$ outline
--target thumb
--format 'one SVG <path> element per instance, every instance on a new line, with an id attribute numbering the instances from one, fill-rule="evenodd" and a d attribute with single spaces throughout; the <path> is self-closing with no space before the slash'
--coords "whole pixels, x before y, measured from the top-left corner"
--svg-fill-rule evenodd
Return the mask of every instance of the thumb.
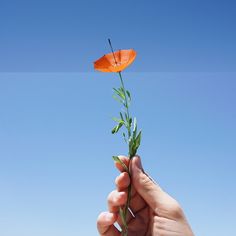
<path id="1" fill-rule="evenodd" d="M 131 165 L 131 169 L 132 183 L 136 190 L 139 194 L 146 202 L 152 209 L 154 211 L 156 211 L 165 194 L 162 190 L 143 170 L 140 157 L 136 156 L 132 158 Z"/>

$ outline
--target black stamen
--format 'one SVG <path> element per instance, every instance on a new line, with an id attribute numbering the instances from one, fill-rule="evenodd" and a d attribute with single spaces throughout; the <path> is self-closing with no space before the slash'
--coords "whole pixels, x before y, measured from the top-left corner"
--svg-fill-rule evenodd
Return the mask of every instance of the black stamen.
<path id="1" fill-rule="evenodd" d="M 114 58 L 115 63 L 117 66 L 117 63 L 114 52 L 111 41 L 112 40 L 108 39 L 109 44 Z"/>

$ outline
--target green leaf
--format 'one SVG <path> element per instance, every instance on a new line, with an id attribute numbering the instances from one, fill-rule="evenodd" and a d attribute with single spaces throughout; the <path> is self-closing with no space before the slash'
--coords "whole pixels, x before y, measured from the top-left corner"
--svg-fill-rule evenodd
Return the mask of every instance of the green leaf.
<path id="1" fill-rule="evenodd" d="M 120 94 L 118 93 L 120 93 L 118 89 L 114 88 L 113 87 L 114 92 L 118 95 Z"/>
<path id="2" fill-rule="evenodd" d="M 113 88 L 114 91 L 121 99 L 125 100 L 125 96 L 123 90 L 122 91 L 119 87 L 119 89 Z"/>
<path id="3" fill-rule="evenodd" d="M 137 136 L 138 137 L 130 137 L 129 142 L 129 153 L 130 157 L 131 157 L 135 156 L 140 145 L 141 141 L 141 131 L 140 131 Z"/>
<path id="4" fill-rule="evenodd" d="M 131 119 L 130 117 L 129 122 L 130 127 L 131 127 L 132 121 L 132 117 Z"/>
<path id="5" fill-rule="evenodd" d="M 129 91 L 127 89 L 126 92 L 130 101 L 131 101 L 131 95 Z"/>
<path id="6" fill-rule="evenodd" d="M 112 129 L 112 134 L 117 133 L 122 126 L 123 126 L 124 122 L 122 121 Z"/>
<path id="7" fill-rule="evenodd" d="M 141 130 L 140 130 L 136 138 L 135 142 L 135 146 L 136 152 L 139 147 L 141 142 L 141 134 L 142 134 Z"/>
<path id="8" fill-rule="evenodd" d="M 118 126 L 116 126 L 112 129 L 111 133 L 112 131 L 112 134 L 116 133 L 116 127 Z"/>
<path id="9" fill-rule="evenodd" d="M 123 132 L 122 134 L 126 143 L 127 143 L 127 139 L 125 133 Z"/>
<path id="10" fill-rule="evenodd" d="M 128 124 L 129 122 L 127 113 L 125 113 L 125 117 Z"/>
<path id="11" fill-rule="evenodd" d="M 136 117 L 134 117 L 133 124 L 133 137 L 135 138 L 136 137 L 137 129 L 137 122 Z"/>
<path id="12" fill-rule="evenodd" d="M 118 119 L 120 118 L 113 117 L 112 119 L 116 122 L 120 123 L 122 120 Z"/>
<path id="13" fill-rule="evenodd" d="M 115 95 L 111 96 L 117 101 L 120 103 L 124 104 L 124 101 L 116 96 Z"/>
<path id="14" fill-rule="evenodd" d="M 123 95 L 125 95 L 125 91 L 123 87 L 120 87 L 119 90 Z"/>
<path id="15" fill-rule="evenodd" d="M 120 116 L 122 121 L 124 121 L 123 115 L 120 111 Z"/>
<path id="16" fill-rule="evenodd" d="M 122 165 L 122 166 L 126 172 L 128 172 L 128 168 L 122 160 L 117 156 L 114 156 L 112 157 L 114 161 Z"/>
<path id="17" fill-rule="evenodd" d="M 130 157 L 133 157 L 133 148 L 134 144 L 133 146 L 134 140 L 132 136 L 130 136 L 128 141 L 129 143 L 129 153 Z"/>

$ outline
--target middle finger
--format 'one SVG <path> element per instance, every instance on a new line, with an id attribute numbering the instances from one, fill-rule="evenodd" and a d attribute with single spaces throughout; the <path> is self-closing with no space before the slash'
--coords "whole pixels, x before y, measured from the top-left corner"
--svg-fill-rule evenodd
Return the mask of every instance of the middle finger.
<path id="1" fill-rule="evenodd" d="M 119 211 L 119 206 L 121 206 L 125 204 L 127 199 L 127 193 L 125 192 L 119 192 L 116 190 L 113 191 L 109 194 L 107 199 L 108 203 L 108 206 L 109 212 L 115 213 Z"/>

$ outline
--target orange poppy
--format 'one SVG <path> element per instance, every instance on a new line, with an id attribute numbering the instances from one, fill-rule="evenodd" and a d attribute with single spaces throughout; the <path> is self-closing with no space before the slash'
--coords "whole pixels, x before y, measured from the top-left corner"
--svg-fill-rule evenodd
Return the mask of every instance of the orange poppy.
<path id="1" fill-rule="evenodd" d="M 96 61 L 94 63 L 94 68 L 102 72 L 121 72 L 133 62 L 136 56 L 136 51 L 132 49 L 129 49 L 125 50 L 119 50 L 113 53 L 114 52 L 105 55 Z"/>

